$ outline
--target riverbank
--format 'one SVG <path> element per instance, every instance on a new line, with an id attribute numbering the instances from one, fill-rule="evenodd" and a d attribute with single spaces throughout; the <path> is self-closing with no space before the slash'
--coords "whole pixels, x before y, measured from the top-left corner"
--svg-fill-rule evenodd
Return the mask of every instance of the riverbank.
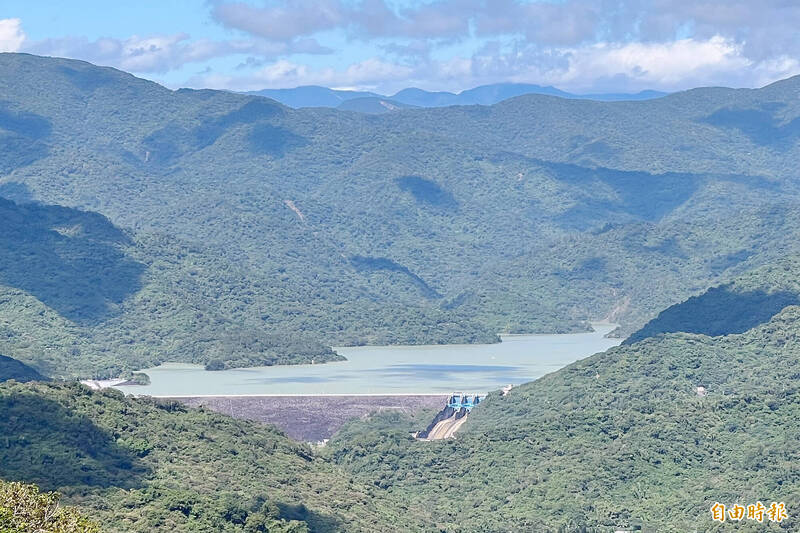
<path id="1" fill-rule="evenodd" d="M 397 394 L 385 395 L 363 394 L 321 394 L 317 395 L 247 395 L 203 396 L 165 396 L 160 398 L 176 401 L 191 407 L 202 407 L 237 418 L 252 420 L 274 425 L 296 440 L 310 442 L 320 442 L 328 439 L 349 420 L 367 415 L 376 411 L 394 410 L 410 414 L 425 410 L 441 409 L 448 399 L 449 394 Z"/>

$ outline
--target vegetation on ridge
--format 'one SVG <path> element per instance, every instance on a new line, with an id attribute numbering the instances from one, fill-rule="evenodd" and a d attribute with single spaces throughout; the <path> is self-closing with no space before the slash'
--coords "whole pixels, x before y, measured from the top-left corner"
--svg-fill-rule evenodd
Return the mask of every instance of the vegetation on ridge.
<path id="1" fill-rule="evenodd" d="M 296 443 L 271 426 L 236 419 L 203 410 L 189 409 L 177 403 L 128 398 L 113 390 L 94 392 L 78 384 L 22 384 L 8 382 L 0 386 L 0 480 L 33 482 L 46 490 L 60 490 L 66 501 L 102 524 L 105 531 L 136 532 L 168 531 L 181 532 L 254 532 L 421 531 L 426 513 L 396 506 L 379 491 L 357 482 L 338 468 L 317 457 L 307 445 Z"/>
<path id="2" fill-rule="evenodd" d="M 100 531 L 99 526 L 70 507 L 62 507 L 58 505 L 59 497 L 58 493 L 41 493 L 35 485 L 16 483 L 8 483 L 0 480 L 0 533 L 96 533 Z"/>
<path id="3" fill-rule="evenodd" d="M 747 273 L 724 285 L 712 288 L 700 295 L 692 297 L 684 302 L 669 307 L 639 330 L 626 339 L 624 343 L 631 344 L 646 338 L 669 332 L 697 333 L 712 336 L 719 336 L 744 332 L 768 320 L 787 306 L 800 304 L 800 282 L 797 275 L 800 270 L 800 257 L 789 257 Z"/>
<path id="4" fill-rule="evenodd" d="M 33 381 L 41 381 L 47 379 L 33 368 L 14 359 L 0 355 L 0 382 L 11 380 L 22 382 Z"/>
<path id="5" fill-rule="evenodd" d="M 171 239 L 154 237 L 134 239 L 98 214 L 68 208 L 35 204 L 19 204 L 0 198 L 0 217 L 5 223 L 0 239 L 0 353 L 7 353 L 53 377 L 85 376 L 114 377 L 167 360 L 207 364 L 224 359 L 222 366 L 249 366 L 301 362 L 324 362 L 341 358 L 328 347 L 304 335 L 282 335 L 266 331 L 253 306 L 244 306 L 249 289 L 247 280 L 233 266 L 212 257 L 201 249 L 182 246 Z"/>

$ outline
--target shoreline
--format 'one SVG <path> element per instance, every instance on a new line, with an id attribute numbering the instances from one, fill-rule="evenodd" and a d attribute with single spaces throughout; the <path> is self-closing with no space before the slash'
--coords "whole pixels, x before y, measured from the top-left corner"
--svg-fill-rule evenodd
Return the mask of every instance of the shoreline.
<path id="1" fill-rule="evenodd" d="M 496 343 L 440 344 L 401 344 L 379 345 L 335 346 L 331 348 L 335 351 L 341 349 L 348 350 L 352 349 L 365 350 L 378 348 L 397 349 L 423 349 L 430 348 L 435 349 L 440 348 L 444 349 L 449 348 L 483 346 L 495 346 L 503 343 L 503 337 L 510 339 L 532 337 L 566 336 L 599 333 L 596 329 L 590 331 L 567 333 L 516 333 L 510 334 L 498 333 L 500 341 Z M 345 355 L 343 360 L 328 361 L 320 363 L 303 363 L 229 368 L 222 371 L 246 371 L 280 367 L 285 368 L 290 367 L 297 368 L 348 364 L 350 361 Z M 160 367 L 180 366 L 193 369 L 205 366 L 198 363 L 190 363 L 174 361 L 162 361 L 157 367 L 135 370 L 134 372 L 146 373 Z M 610 327 L 612 332 L 619 324 L 609 322 L 590 322 L 590 326 Z M 413 395 L 418 393 L 401 393 L 404 394 Z M 419 393 L 423 394 L 436 394 L 434 393 Z M 207 372 L 220 372 L 207 370 Z M 379 392 L 373 395 L 381 395 Z"/>
<path id="2" fill-rule="evenodd" d="M 166 363 L 140 371 L 149 375 L 152 383 L 145 386 L 108 383 L 126 395 L 181 400 L 187 398 L 202 400 L 225 399 L 316 398 L 366 400 L 383 397 L 407 398 L 412 397 L 434 397 L 460 391 L 483 394 L 498 390 L 508 383 L 518 384 L 536 379 L 578 360 L 616 345 L 620 342 L 602 337 L 614 324 L 595 325 L 595 331 L 577 334 L 514 335 L 495 345 L 478 345 L 446 345 L 388 346 L 344 351 L 348 360 L 320 364 L 280 365 L 229 369 L 222 372 L 206 371 L 201 365 L 186 363 Z"/>
<path id="3" fill-rule="evenodd" d="M 619 326 L 619 324 L 601 321 L 590 321 L 591 330 L 562 333 L 495 333 L 500 341 L 492 343 L 479 342 L 475 343 L 456 343 L 434 344 L 392 344 L 384 345 L 374 344 L 369 344 L 349 346 L 332 346 L 331 348 L 335 351 L 339 349 L 400 348 L 425 348 L 448 347 L 491 346 L 502 344 L 504 338 L 557 336 L 579 335 L 599 333 L 595 326 L 603 328 L 609 327 L 611 332 Z M 332 361 L 320 364 L 329 364 L 332 362 L 345 362 L 343 361 Z M 284 366 L 295 366 L 293 365 L 281 365 Z"/>

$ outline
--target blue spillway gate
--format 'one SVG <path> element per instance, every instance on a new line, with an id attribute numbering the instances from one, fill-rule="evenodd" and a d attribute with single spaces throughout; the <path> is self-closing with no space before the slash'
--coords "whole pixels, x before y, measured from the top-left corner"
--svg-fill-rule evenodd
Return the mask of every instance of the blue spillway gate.
<path id="1" fill-rule="evenodd" d="M 472 396 L 460 393 L 455 393 L 451 395 L 447 406 L 457 411 L 463 409 L 469 411 L 476 405 L 480 404 L 481 398 L 479 395 L 472 395 Z"/>

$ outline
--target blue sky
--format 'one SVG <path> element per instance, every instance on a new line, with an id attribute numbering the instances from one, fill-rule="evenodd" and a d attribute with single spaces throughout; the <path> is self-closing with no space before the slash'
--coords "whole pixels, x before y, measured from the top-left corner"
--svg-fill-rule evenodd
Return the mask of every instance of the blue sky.
<path id="1" fill-rule="evenodd" d="M 286 87 L 309 84 L 374 90 L 389 94 L 407 86 L 456 91 L 483 84 L 510 81 L 552 85 L 575 92 L 639 91 L 643 89 L 678 90 L 702 85 L 759 86 L 800 73 L 800 2 L 785 0 L 432 0 L 178 0 L 123 2 L 88 0 L 58 1 L 4 0 L 0 6 L 0 51 L 16 51 L 82 59 L 98 64 L 113 66 L 173 87 L 206 87 L 239 90 Z"/>

